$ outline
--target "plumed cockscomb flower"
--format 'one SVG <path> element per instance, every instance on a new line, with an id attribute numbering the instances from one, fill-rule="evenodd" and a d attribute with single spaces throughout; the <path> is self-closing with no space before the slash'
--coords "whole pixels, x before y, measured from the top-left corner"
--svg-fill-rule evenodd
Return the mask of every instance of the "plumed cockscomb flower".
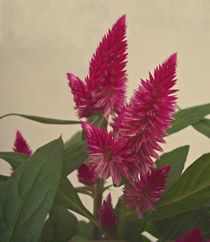
<path id="1" fill-rule="evenodd" d="M 66 74 L 69 80 L 69 85 L 74 96 L 74 99 L 78 113 L 80 118 L 85 117 L 87 118 L 96 113 L 101 112 L 107 118 L 109 114 L 116 112 L 119 113 L 124 105 L 125 97 L 126 82 L 127 80 L 125 67 L 127 62 L 126 59 L 127 55 L 126 51 L 127 47 L 126 34 L 126 18 L 124 14 L 121 18 L 119 18 L 113 26 L 103 38 L 98 47 L 90 62 L 89 73 L 84 82 L 70 73 Z"/>
<path id="2" fill-rule="evenodd" d="M 111 176 L 114 184 L 118 186 L 121 184 L 122 176 L 130 180 L 133 173 L 137 168 L 136 163 L 132 158 L 130 154 L 130 147 L 125 145 L 124 139 L 118 136 L 113 136 L 112 133 L 103 128 L 99 128 L 94 126 L 94 125 L 83 122 L 81 122 L 87 141 L 88 145 L 88 152 L 90 156 L 90 161 L 95 167 L 95 174 L 97 178 L 106 179 Z"/>
<path id="3" fill-rule="evenodd" d="M 25 139 L 20 132 L 21 131 L 17 131 L 16 134 L 16 136 L 13 148 L 14 151 L 19 153 L 23 153 L 28 155 L 32 155 L 32 149 L 31 151 L 30 147 Z"/>
<path id="4" fill-rule="evenodd" d="M 134 182 L 129 185 L 125 186 L 124 191 L 124 200 L 128 208 L 129 208 L 136 211 L 140 218 L 141 217 L 142 217 L 145 211 L 150 211 L 154 210 L 154 203 L 159 200 L 163 192 L 165 187 L 166 179 L 168 173 L 171 167 L 167 166 L 166 167 L 159 169 L 149 171 L 145 174 L 140 175 Z"/>
<path id="5" fill-rule="evenodd" d="M 86 185 L 91 185 L 95 183 L 96 182 L 95 169 L 93 165 L 89 163 L 87 164 L 83 164 L 79 167 L 77 175 L 78 177 L 79 182 Z"/>
<path id="6" fill-rule="evenodd" d="M 197 242 L 201 242 L 205 241 L 203 240 L 201 232 L 199 228 L 196 228 L 190 231 L 185 233 L 182 237 L 177 239 L 176 242 L 194 242 L 192 241 Z"/>
<path id="7" fill-rule="evenodd" d="M 113 211 L 111 196 L 110 194 L 109 194 L 106 199 L 107 200 L 104 200 L 102 205 L 98 212 L 98 215 L 101 226 L 106 230 L 112 230 L 116 227 L 117 223 L 117 220 L 115 215 Z"/>
<path id="8" fill-rule="evenodd" d="M 147 81 L 142 80 L 139 88 L 135 92 L 129 104 L 124 109 L 124 110 L 115 121 L 113 125 L 115 130 L 117 129 L 124 138 L 128 140 L 132 148 L 133 153 L 135 153 L 139 162 L 140 168 L 143 173 L 147 172 L 150 167 L 154 166 L 153 159 L 159 157 L 156 151 L 163 151 L 159 144 L 164 142 L 163 137 L 167 135 L 166 128 L 170 127 L 170 122 L 173 118 L 172 115 L 175 110 L 175 102 L 176 98 L 174 94 L 177 90 L 172 89 L 176 82 L 175 76 L 176 72 L 177 55 L 173 54 L 161 65 L 156 68 L 153 75 L 150 73 Z"/>

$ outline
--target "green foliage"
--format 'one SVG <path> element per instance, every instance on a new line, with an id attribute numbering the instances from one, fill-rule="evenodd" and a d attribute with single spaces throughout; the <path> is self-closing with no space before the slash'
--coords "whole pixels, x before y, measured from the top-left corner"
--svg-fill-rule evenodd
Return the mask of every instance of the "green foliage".
<path id="1" fill-rule="evenodd" d="M 86 162 L 87 158 L 88 158 L 86 146 L 86 142 L 85 141 L 81 141 L 81 142 L 74 144 L 65 149 L 64 154 L 64 162 L 63 175 L 64 177 L 68 175 L 78 168 L 82 163 Z"/>
<path id="2" fill-rule="evenodd" d="M 171 188 L 171 187 L 177 180 L 181 175 L 184 168 L 185 163 L 189 150 L 189 146 L 184 146 L 177 148 L 170 152 L 163 154 L 160 158 L 156 163 L 158 168 L 168 165 L 171 167 L 169 174 L 167 178 L 167 182 L 165 191 L 166 191 Z"/>
<path id="3" fill-rule="evenodd" d="M 194 125 L 193 123 L 193 128 L 195 128 L 195 129 L 209 138 L 210 138 L 210 119 L 203 118 L 205 119 L 201 119 L 198 123 L 197 121 Z"/>
<path id="4" fill-rule="evenodd" d="M 54 197 L 55 196 L 60 179 L 62 170 L 63 143 L 61 139 L 53 141 L 37 150 L 34 155 L 25 162 L 21 163 L 12 176 L 2 187 L 0 201 L 0 241 L 9 242 L 27 242 L 29 241 L 34 242 L 38 241 L 41 230 L 48 212 L 52 206 Z"/>
<path id="5" fill-rule="evenodd" d="M 194 124 L 199 121 L 207 115 L 210 114 L 210 104 L 203 104 L 205 105 L 201 105 L 184 109 L 181 110 L 175 113 L 174 117 L 175 119 L 172 123 L 172 128 L 168 129 L 169 134 L 172 134 L 177 132 L 189 126 Z"/>
<path id="6" fill-rule="evenodd" d="M 33 115 L 29 115 L 14 113 L 10 113 L 5 115 L 4 115 L 0 117 L 0 119 L 2 119 L 9 116 L 17 116 L 27 119 L 37 122 L 45 124 L 50 124 L 61 125 L 76 124 L 80 124 L 80 122 L 78 121 L 69 120 L 65 120 L 50 118 L 37 116 Z"/>
<path id="7" fill-rule="evenodd" d="M 5 183 L 9 178 L 8 176 L 0 175 L 0 192 L 2 188 Z"/>
<path id="8" fill-rule="evenodd" d="M 99 222 L 98 221 L 95 216 L 90 213 L 85 207 L 81 201 L 75 189 L 69 180 L 66 178 L 61 182 L 60 186 L 56 195 L 55 203 L 60 206 L 65 207 L 87 218 L 94 224 L 100 228 Z"/>
<path id="9" fill-rule="evenodd" d="M 157 209 L 153 216 L 153 219 L 158 220 L 173 217 L 173 216 L 189 212 L 194 211 L 208 203 L 210 199 L 210 153 L 202 156 L 198 159 L 189 167 L 172 187 L 171 189 L 167 191 L 160 201 L 159 201 L 157 205 Z"/>
<path id="10" fill-rule="evenodd" d="M 64 148 L 67 149 L 69 147 L 82 141 L 82 133 L 83 132 L 79 131 L 75 133 L 70 139 L 65 142 Z"/>
<path id="11" fill-rule="evenodd" d="M 46 222 L 42 230 L 40 242 L 67 242 L 74 236 L 78 233 L 78 222 L 76 217 L 65 208 L 54 205 L 51 210 L 49 214 L 49 217 Z"/>
<path id="12" fill-rule="evenodd" d="M 14 171 L 18 166 L 18 165 L 25 161 L 25 160 L 29 158 L 29 155 L 24 154 L 20 153 L 12 152 L 0 152 L 0 158 L 6 161 L 10 164 Z"/>

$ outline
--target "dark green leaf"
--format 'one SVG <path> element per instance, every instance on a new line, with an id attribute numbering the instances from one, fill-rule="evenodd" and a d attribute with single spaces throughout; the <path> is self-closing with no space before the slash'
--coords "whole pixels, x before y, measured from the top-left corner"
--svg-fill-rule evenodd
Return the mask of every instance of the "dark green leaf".
<path id="1" fill-rule="evenodd" d="M 76 144 L 74 144 L 66 149 L 65 148 L 64 155 L 64 161 L 63 176 L 67 176 L 68 175 L 78 168 L 79 168 L 80 165 L 86 161 L 88 157 L 87 152 L 85 140 L 81 142 Z"/>
<path id="2" fill-rule="evenodd" d="M 79 131 L 75 133 L 69 140 L 65 142 L 64 148 L 66 149 L 73 145 L 81 142 L 82 140 L 82 133 L 83 132 Z"/>
<path id="3" fill-rule="evenodd" d="M 181 110 L 175 113 L 175 116 L 174 114 L 175 119 L 172 123 L 172 128 L 168 129 L 169 134 L 172 134 L 181 130 L 189 126 L 194 124 L 203 118 L 207 115 L 210 114 L 210 104 L 203 104 L 205 105 L 201 105 L 184 109 Z"/>
<path id="4" fill-rule="evenodd" d="M 94 224 L 100 228 L 101 228 L 98 221 L 95 216 L 90 213 L 85 207 L 82 203 L 75 189 L 67 178 L 65 178 L 61 183 L 57 193 L 56 196 L 55 203 L 60 206 L 65 207 L 87 218 Z"/>
<path id="5" fill-rule="evenodd" d="M 92 231 L 92 224 L 89 222 L 83 221 L 79 221 L 79 235 L 85 237 L 87 239 L 91 239 Z"/>
<path id="6" fill-rule="evenodd" d="M 166 191 L 171 188 L 171 187 L 177 180 L 181 175 L 184 168 L 184 166 L 189 150 L 189 146 L 184 146 L 177 148 L 170 152 L 163 154 L 157 162 L 157 167 L 162 167 L 168 165 L 171 167 L 170 172 L 167 178 L 167 183 L 165 191 Z"/>
<path id="7" fill-rule="evenodd" d="M 195 129 L 209 138 L 210 138 L 210 119 L 205 119 L 207 118 L 203 119 L 202 119 L 194 124 L 193 125 L 193 126 Z"/>
<path id="8" fill-rule="evenodd" d="M 0 189 L 1 191 L 2 187 L 9 178 L 8 176 L 0 175 Z"/>
<path id="9" fill-rule="evenodd" d="M 18 165 L 19 165 L 24 161 L 30 157 L 30 156 L 25 154 L 13 152 L 0 152 L 0 158 L 6 161 L 10 164 L 14 171 L 16 169 Z"/>
<path id="10" fill-rule="evenodd" d="M 71 241 L 72 242 L 83 241 L 87 242 L 89 240 L 87 238 L 81 235 L 77 235 L 73 237 Z M 91 242 L 92 242 L 92 241 L 91 240 Z"/>
<path id="11" fill-rule="evenodd" d="M 4 115 L 0 117 L 0 119 L 2 119 L 9 116 L 18 116 L 24 118 L 41 123 L 48 124 L 66 125 L 69 124 L 80 124 L 80 121 L 66 120 L 50 118 L 37 116 L 33 115 L 29 115 L 14 113 L 11 113 Z"/>
<path id="12" fill-rule="evenodd" d="M 143 225 L 141 220 L 135 215 L 130 215 L 132 216 L 129 216 L 126 222 L 125 229 L 125 240 L 129 242 L 142 242 L 144 241 L 142 236 L 141 233 L 143 230 Z"/>
<path id="13" fill-rule="evenodd" d="M 49 217 L 44 226 L 42 231 L 41 238 L 40 242 L 67 242 L 74 236 L 78 233 L 78 222 L 76 217 L 65 208 L 54 205 L 51 210 L 49 216 Z"/>
<path id="14" fill-rule="evenodd" d="M 158 229 L 160 233 L 160 241 L 174 241 L 176 238 L 196 227 L 198 227 L 202 230 L 202 234 L 207 234 L 205 233 L 209 231 L 210 221 L 210 217 L 207 217 L 206 214 L 205 209 L 200 209 L 198 210 L 180 215 L 170 218 L 163 220 L 156 221 L 156 226 Z"/>
<path id="15" fill-rule="evenodd" d="M 159 220 L 188 212 L 197 210 L 199 207 L 203 206 L 210 201 L 210 153 L 202 156 L 191 165 L 183 174 L 172 187 L 171 189 L 167 191 L 160 201 L 158 202 L 156 211 L 153 215 L 153 219 Z"/>
<path id="16" fill-rule="evenodd" d="M 53 203 L 54 198 L 60 179 L 62 167 L 63 143 L 61 139 L 53 141 L 37 150 L 34 155 L 20 165 L 17 168 L 10 179 L 6 183 L 1 190 L 0 205 L 0 241 L 5 242 L 34 242 L 38 241 L 40 233 L 46 217 Z"/>

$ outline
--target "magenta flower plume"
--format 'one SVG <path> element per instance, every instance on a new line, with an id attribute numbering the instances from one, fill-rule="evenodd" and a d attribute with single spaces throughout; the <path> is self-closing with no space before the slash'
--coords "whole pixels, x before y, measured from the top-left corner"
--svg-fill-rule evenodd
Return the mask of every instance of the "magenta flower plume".
<path id="1" fill-rule="evenodd" d="M 153 159 L 151 158 L 159 158 L 157 151 L 163 151 L 159 144 L 164 142 L 163 137 L 167 135 L 166 128 L 170 127 L 170 122 L 173 118 L 172 115 L 175 110 L 175 102 L 176 98 L 173 94 L 178 90 L 172 89 L 176 82 L 175 76 L 176 70 L 177 55 L 173 54 L 161 65 L 156 68 L 153 75 L 149 73 L 149 79 L 145 81 L 141 80 L 141 85 L 135 93 L 130 102 L 116 120 L 115 119 L 114 129 L 118 129 L 121 135 L 131 144 L 133 151 L 136 155 L 139 162 L 140 168 L 143 173 L 146 173 L 150 167 L 154 166 Z"/>
<path id="2" fill-rule="evenodd" d="M 197 242 L 201 242 L 205 241 L 203 240 L 201 232 L 199 228 L 196 228 L 190 231 L 185 233 L 182 237 L 177 239 L 176 242 L 193 242 L 193 241 Z"/>
<path id="3" fill-rule="evenodd" d="M 20 132 L 21 131 L 17 131 L 16 134 L 16 136 L 13 148 L 14 151 L 19 153 L 23 153 L 28 155 L 32 155 L 32 149 L 31 151 L 30 147 L 27 142 L 24 138 Z"/>
<path id="4" fill-rule="evenodd" d="M 146 174 L 142 175 L 132 183 L 131 184 L 126 186 L 124 190 L 124 200 L 128 208 L 129 208 L 136 211 L 140 218 L 141 217 L 142 217 L 145 211 L 150 211 L 154 210 L 154 203 L 159 200 L 164 190 L 166 181 L 166 177 L 171 167 L 167 166 L 166 167 L 159 169 L 148 171 Z"/>
<path id="5" fill-rule="evenodd" d="M 117 219 L 113 211 L 111 196 L 111 194 L 109 194 L 106 199 L 107 200 L 104 200 L 102 205 L 98 212 L 98 215 L 101 226 L 106 230 L 112 230 L 116 227 L 117 223 Z"/>
<path id="6" fill-rule="evenodd" d="M 130 148 L 126 146 L 124 140 L 118 136 L 113 137 L 112 133 L 103 128 L 98 128 L 91 124 L 85 123 L 86 122 L 81 122 L 87 141 L 88 145 L 88 150 L 90 157 L 90 161 L 95 167 L 95 174 L 97 178 L 106 179 L 111 176 L 114 184 L 118 186 L 121 184 L 121 178 L 124 177 L 130 180 L 132 173 L 137 169 L 136 162 L 132 158 L 130 154 Z"/>
<path id="7" fill-rule="evenodd" d="M 91 185 L 95 183 L 96 182 L 95 169 L 93 165 L 89 163 L 87 164 L 83 164 L 79 167 L 77 175 L 78 177 L 79 182 L 85 185 Z"/>
<path id="8" fill-rule="evenodd" d="M 113 26 L 103 38 L 98 47 L 90 62 L 89 73 L 84 82 L 70 73 L 66 74 L 69 80 L 69 85 L 74 96 L 74 99 L 78 113 L 80 118 L 85 117 L 89 117 L 95 113 L 102 112 L 106 118 L 111 114 L 115 112 L 119 113 L 124 105 L 126 84 L 127 79 L 125 70 L 127 61 L 126 60 L 127 55 L 126 51 L 127 47 L 126 34 L 126 18 L 124 14 L 121 18 L 119 18 Z"/>

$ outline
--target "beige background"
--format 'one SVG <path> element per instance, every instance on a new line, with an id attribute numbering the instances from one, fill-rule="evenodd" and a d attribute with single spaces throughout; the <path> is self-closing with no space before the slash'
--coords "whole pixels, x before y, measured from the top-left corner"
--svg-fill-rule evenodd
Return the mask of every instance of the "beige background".
<path id="1" fill-rule="evenodd" d="M 128 97 L 132 92 L 133 88 L 137 88 L 140 78 L 146 78 L 149 70 L 153 70 L 154 67 L 176 50 L 179 54 L 178 77 L 179 98 L 178 103 L 182 108 L 190 106 L 209 102 L 210 83 L 210 0 L 204 0 L 126 0 L 59 0 L 0 0 L 0 115 L 10 112 L 16 112 L 54 117 L 76 119 L 73 107 L 72 97 L 68 89 L 65 73 L 70 71 L 82 77 L 86 75 L 90 58 L 102 36 L 118 17 L 125 13 L 127 14 L 129 51 L 128 62 L 128 72 L 129 80 Z M 62 134 L 65 140 L 80 127 L 76 126 L 48 126 L 35 123 L 18 118 L 11 117 L 0 121 L 0 150 L 11 150 L 16 130 L 20 129 L 34 149 Z M 210 151 L 209 140 L 192 129 L 189 128 L 168 138 L 165 148 L 169 150 L 181 145 L 190 144 L 191 146 L 188 162 L 192 161 L 205 152 Z M 0 173 L 6 174 L 10 171 L 8 165 L 2 161 L 0 165 Z"/>

